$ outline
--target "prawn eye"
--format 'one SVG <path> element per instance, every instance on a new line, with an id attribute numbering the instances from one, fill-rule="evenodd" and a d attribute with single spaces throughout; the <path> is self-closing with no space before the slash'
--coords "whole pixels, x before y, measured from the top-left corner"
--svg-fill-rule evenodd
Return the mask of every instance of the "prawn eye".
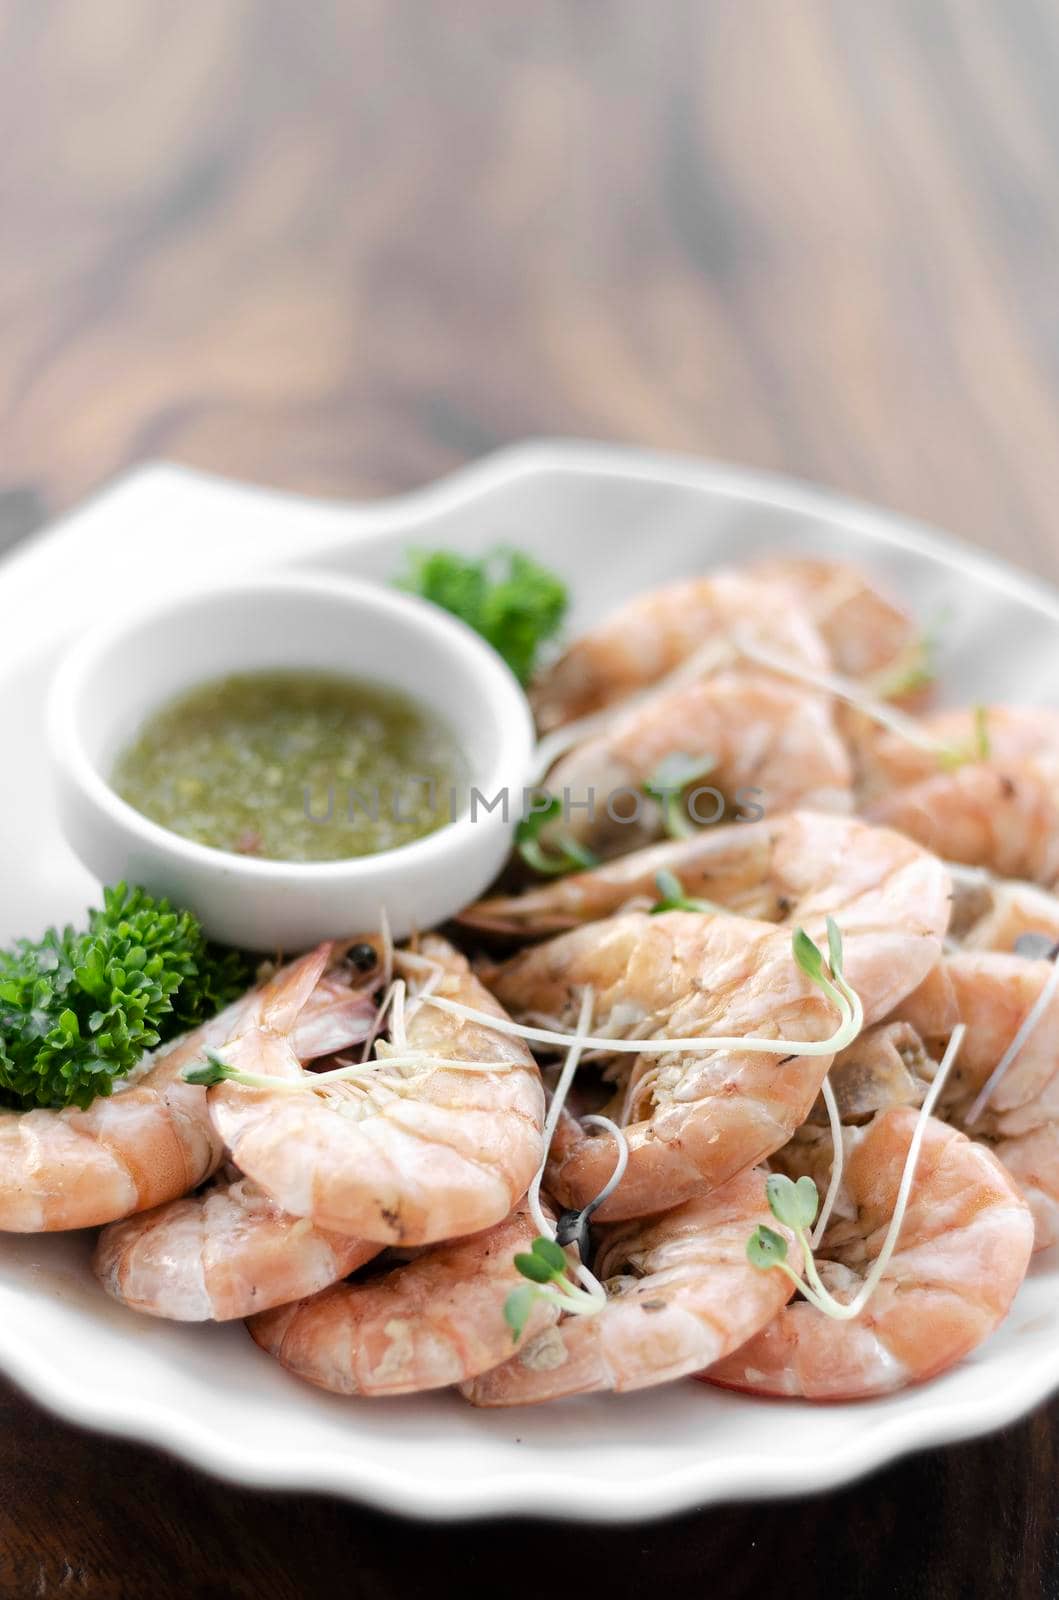
<path id="1" fill-rule="evenodd" d="M 348 959 L 356 970 L 363 973 L 371 972 L 378 964 L 378 956 L 374 947 L 367 943 L 359 943 L 352 946 L 348 954 Z"/>

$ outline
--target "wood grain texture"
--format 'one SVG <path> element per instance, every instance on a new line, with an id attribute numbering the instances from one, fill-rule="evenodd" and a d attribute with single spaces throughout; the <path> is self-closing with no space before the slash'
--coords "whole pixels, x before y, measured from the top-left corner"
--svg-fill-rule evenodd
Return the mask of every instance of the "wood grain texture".
<path id="1" fill-rule="evenodd" d="M 1059 312 L 1054 265 L 1059 245 L 1059 12 L 1045 0 L 726 0 L 456 2 L 432 8 L 416 0 L 182 0 L 0 0 L 0 317 L 0 487 L 34 490 L 56 511 L 135 460 L 159 454 L 306 491 L 360 496 L 412 485 L 509 438 L 566 432 L 660 445 L 797 473 L 936 521 L 1044 570 L 1059 572 L 1054 516 L 1059 497 Z"/>
<path id="2" fill-rule="evenodd" d="M 1059 7 L 1032 0 L 448 0 L 0 0 L 0 547 L 137 460 L 159 455 L 311 493 L 362 497 L 411 486 L 509 439 L 564 433 L 657 445 L 794 473 L 937 522 L 1051 577 L 1059 577 Z M 460 1592 L 473 1582 L 512 1596 L 542 1589 L 516 1524 L 416 1531 L 336 1502 L 237 1492 L 145 1450 L 72 1431 L 0 1388 L 0 1593 L 6 1596 L 409 1596 Z M 667 1581 L 675 1591 L 723 1596 L 1059 1597 L 1056 1405 L 994 1439 L 919 1457 L 850 1490 L 806 1502 L 714 1511 L 647 1528 L 549 1534 L 571 1590 L 627 1595 Z"/>

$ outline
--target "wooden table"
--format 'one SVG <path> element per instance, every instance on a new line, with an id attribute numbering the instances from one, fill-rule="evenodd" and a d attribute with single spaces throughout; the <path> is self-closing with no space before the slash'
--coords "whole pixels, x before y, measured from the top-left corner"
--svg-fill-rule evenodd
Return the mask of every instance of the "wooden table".
<path id="1" fill-rule="evenodd" d="M 412 486 L 504 441 L 542 433 L 632 440 L 792 472 L 935 521 L 1052 577 L 1059 577 L 1059 180 L 1059 10 L 1047 0 L 536 0 L 449 0 L 345 0 L 0 0 L 0 543 L 19 536 L 141 458 L 163 456 L 311 493 L 358 497 Z M 1056 1406 L 988 1441 L 919 1457 L 839 1494 L 800 1503 L 717 1510 L 642 1529 L 542 1533 L 512 1524 L 414 1529 L 333 1501 L 239 1493 L 144 1449 L 73 1432 L 7 1389 L 0 1438 L 0 1589 L 5 1596 L 430 1596 L 474 1582 L 508 1595 L 539 1591 L 553 1554 L 567 1591 L 624 1594 L 661 1580 L 683 1593 L 933 1597 L 1058 1595 Z"/>

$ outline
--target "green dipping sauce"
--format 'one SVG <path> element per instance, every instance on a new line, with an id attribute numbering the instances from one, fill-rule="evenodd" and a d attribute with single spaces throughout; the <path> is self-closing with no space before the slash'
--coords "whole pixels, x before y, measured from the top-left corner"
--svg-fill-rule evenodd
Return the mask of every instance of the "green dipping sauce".
<path id="1" fill-rule="evenodd" d="M 234 676 L 197 687 L 155 712 L 117 760 L 111 780 L 118 794 L 144 815 L 185 838 L 216 849 L 278 861 L 315 862 L 343 860 L 399 847 L 432 833 L 450 821 L 468 775 L 466 763 L 450 729 L 431 712 L 395 690 L 373 683 L 314 672 L 278 671 Z"/>

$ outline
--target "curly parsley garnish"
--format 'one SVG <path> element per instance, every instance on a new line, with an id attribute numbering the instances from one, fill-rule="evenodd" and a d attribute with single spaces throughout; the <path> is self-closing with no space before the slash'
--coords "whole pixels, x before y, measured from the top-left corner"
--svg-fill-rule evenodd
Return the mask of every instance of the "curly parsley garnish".
<path id="1" fill-rule="evenodd" d="M 406 573 L 396 581 L 398 586 L 445 609 L 472 627 L 502 656 L 521 683 L 526 684 L 532 675 L 540 646 L 557 633 L 567 610 L 568 596 L 564 583 L 553 573 L 519 551 L 500 548 L 477 560 L 444 550 L 408 550 Z"/>
<path id="2" fill-rule="evenodd" d="M 104 891 L 104 907 L 90 911 L 86 929 L 49 929 L 37 943 L 24 938 L 0 953 L 0 1099 L 18 1108 L 87 1106 L 98 1096 L 111 1094 L 115 1081 L 128 1073 L 149 1051 L 214 1014 L 250 985 L 253 968 L 241 954 L 210 947 L 196 918 L 139 889 L 120 884 Z"/>

